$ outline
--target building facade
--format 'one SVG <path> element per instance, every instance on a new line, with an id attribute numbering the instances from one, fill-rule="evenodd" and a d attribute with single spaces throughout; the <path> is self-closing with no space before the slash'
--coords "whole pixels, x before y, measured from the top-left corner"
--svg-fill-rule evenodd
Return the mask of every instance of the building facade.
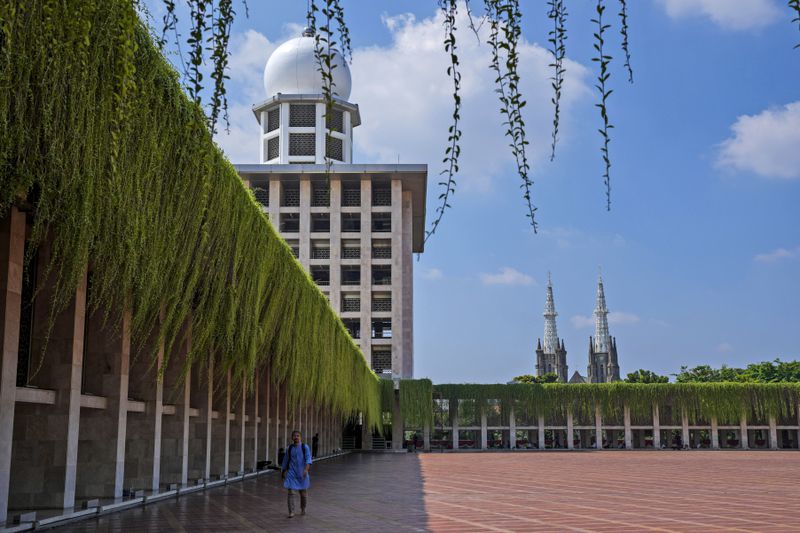
<path id="1" fill-rule="evenodd" d="M 555 308 L 552 282 L 548 274 L 547 293 L 544 314 L 544 341 L 538 339 L 536 351 L 536 376 L 542 376 L 549 373 L 557 374 L 559 382 L 567 382 L 568 370 L 566 358 L 566 351 L 564 341 L 558 337 L 556 320 L 557 314 Z"/>
<path id="2" fill-rule="evenodd" d="M 413 377 L 413 254 L 423 252 L 427 165 L 352 164 L 352 130 L 362 123 L 358 106 L 349 102 L 351 82 L 348 66 L 338 54 L 334 55 L 332 108 L 328 109 L 314 51 L 314 33 L 307 29 L 302 36 L 288 41 L 277 48 L 267 61 L 263 78 L 268 99 L 252 108 L 260 126 L 260 163 L 237 166 L 237 170 L 299 261 L 330 301 L 373 369 L 379 375 L 406 378 Z"/>

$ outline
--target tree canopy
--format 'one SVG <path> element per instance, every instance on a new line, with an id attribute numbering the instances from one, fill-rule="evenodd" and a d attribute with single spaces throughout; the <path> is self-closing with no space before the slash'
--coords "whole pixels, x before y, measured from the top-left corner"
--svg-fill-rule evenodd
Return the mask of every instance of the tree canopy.
<path id="1" fill-rule="evenodd" d="M 558 380 L 558 375 L 554 373 L 547 373 L 541 376 L 535 376 L 530 374 L 526 374 L 514 377 L 512 381 L 516 383 L 541 384 L 542 383 L 556 383 Z"/>
<path id="2" fill-rule="evenodd" d="M 719 368 L 714 368 L 708 365 L 701 365 L 691 368 L 682 365 L 680 372 L 675 375 L 677 383 L 705 382 L 733 382 L 758 383 L 800 382 L 800 361 L 782 361 L 777 357 L 774 361 L 766 361 L 758 363 L 752 363 L 743 369 L 723 365 Z"/>
<path id="3" fill-rule="evenodd" d="M 669 383 L 669 377 L 657 374 L 649 370 L 640 369 L 636 371 L 628 374 L 624 381 L 630 383 Z"/>

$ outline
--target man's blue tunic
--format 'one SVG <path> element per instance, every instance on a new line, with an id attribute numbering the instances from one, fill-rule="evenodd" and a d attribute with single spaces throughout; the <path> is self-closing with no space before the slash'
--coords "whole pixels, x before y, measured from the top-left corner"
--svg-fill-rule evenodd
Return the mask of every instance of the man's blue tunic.
<path id="1" fill-rule="evenodd" d="M 309 488 L 310 484 L 310 475 L 303 476 L 306 464 L 312 464 L 312 456 L 309 448 L 306 444 L 302 443 L 298 445 L 292 444 L 287 448 L 283 461 L 282 469 L 286 471 L 286 476 L 284 482 L 284 487 L 288 489 L 299 490 L 304 490 Z"/>

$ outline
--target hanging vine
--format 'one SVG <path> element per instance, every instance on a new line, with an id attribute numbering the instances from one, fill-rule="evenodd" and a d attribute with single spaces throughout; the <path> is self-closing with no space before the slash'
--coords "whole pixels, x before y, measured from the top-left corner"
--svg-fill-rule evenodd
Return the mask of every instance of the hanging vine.
<path id="1" fill-rule="evenodd" d="M 564 78 L 566 70 L 563 64 L 566 54 L 565 42 L 567 37 L 566 30 L 566 24 L 567 12 L 563 0 L 548 0 L 549 7 L 548 16 L 553 21 L 553 28 L 549 33 L 550 52 L 553 57 L 553 62 L 549 66 L 554 69 L 554 74 L 551 79 L 553 92 L 553 97 L 551 101 L 554 107 L 554 113 L 550 160 L 554 161 L 559 130 L 560 116 L 560 102 Z"/>
<path id="2" fill-rule="evenodd" d="M 610 77 L 610 73 L 608 69 L 612 57 L 604 52 L 605 39 L 604 35 L 611 25 L 603 23 L 603 15 L 606 8 L 602 0 L 597 0 L 596 7 L 596 18 L 590 19 L 597 27 L 594 37 L 595 41 L 593 46 L 598 55 L 591 60 L 599 64 L 599 70 L 596 87 L 600 95 L 600 102 L 594 105 L 599 108 L 602 120 L 602 127 L 598 130 L 602 138 L 603 144 L 601 152 L 605 168 L 603 176 L 606 190 L 606 207 L 609 212 L 611 208 L 611 193 L 610 172 L 611 162 L 609 154 L 610 130 L 614 127 L 609 121 L 607 106 L 607 101 L 613 91 L 607 88 L 607 83 Z"/>
<path id="3" fill-rule="evenodd" d="M 793 23 L 797 23 L 799 30 L 800 28 L 800 0 L 789 0 L 788 5 L 794 12 L 795 17 L 792 20 Z M 800 42 L 794 46 L 795 49 L 800 48 Z"/>
<path id="4" fill-rule="evenodd" d="M 622 42 L 621 46 L 625 56 L 625 61 L 624 66 L 628 73 L 628 81 L 633 84 L 633 73 L 631 63 L 631 57 L 629 47 L 628 22 L 627 0 L 619 0 L 620 4 L 620 9 L 619 13 L 620 21 L 620 33 L 622 37 Z"/>

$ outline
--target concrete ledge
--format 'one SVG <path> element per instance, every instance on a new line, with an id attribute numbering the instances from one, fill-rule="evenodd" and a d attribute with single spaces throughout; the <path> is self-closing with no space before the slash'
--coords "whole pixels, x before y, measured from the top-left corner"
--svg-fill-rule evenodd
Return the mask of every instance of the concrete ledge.
<path id="1" fill-rule="evenodd" d="M 104 505 L 102 505 L 97 509 L 97 513 L 100 514 L 121 510 L 136 506 L 143 505 L 145 500 L 144 497 L 140 497 L 129 500 L 120 501 Z"/>
<path id="2" fill-rule="evenodd" d="M 176 409 L 175 405 L 168 405 L 164 404 L 162 408 L 162 414 L 165 415 L 175 415 L 176 411 Z"/>
<path id="3" fill-rule="evenodd" d="M 177 490 L 168 490 L 170 491 L 165 491 L 145 497 L 145 504 L 152 502 L 159 501 L 175 497 L 179 494 Z"/>
<path id="4" fill-rule="evenodd" d="M 36 521 L 36 529 L 41 529 L 63 525 L 62 523 L 90 517 L 97 514 L 97 509 L 94 508 L 70 512 L 60 515 L 46 518 Z"/>
<path id="5" fill-rule="evenodd" d="M 107 409 L 107 401 L 106 397 L 93 395 L 81 394 L 81 408 L 100 409 Z"/>
<path id="6" fill-rule="evenodd" d="M 205 484 L 200 484 L 196 485 L 182 488 L 177 491 L 178 495 L 181 495 L 196 492 L 203 490 L 205 490 L 206 486 Z"/>
<path id="7" fill-rule="evenodd" d="M 16 387 L 16 402 L 37 404 L 54 405 L 56 398 L 56 391 L 45 389 L 39 389 L 31 387 Z"/>
<path id="8" fill-rule="evenodd" d="M 144 401 L 132 400 L 129 399 L 127 402 L 127 411 L 130 412 L 144 413 L 146 405 Z"/>
<path id="9" fill-rule="evenodd" d="M 188 412 L 188 416 L 191 417 L 198 417 L 199 415 L 199 409 L 195 408 L 189 408 Z"/>

